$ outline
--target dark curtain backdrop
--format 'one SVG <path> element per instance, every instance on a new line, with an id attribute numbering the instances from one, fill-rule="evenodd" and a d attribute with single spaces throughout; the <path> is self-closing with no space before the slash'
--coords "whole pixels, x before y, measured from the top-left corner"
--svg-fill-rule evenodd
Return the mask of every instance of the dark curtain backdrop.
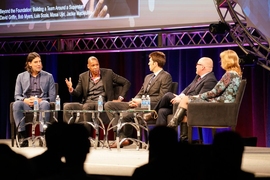
<path id="1" fill-rule="evenodd" d="M 87 60 L 89 56 L 94 55 L 99 59 L 101 67 L 110 68 L 116 73 L 129 79 L 132 84 L 125 100 L 127 101 L 136 95 L 141 87 L 145 76 L 150 72 L 148 66 L 148 56 L 151 51 L 143 51 L 139 52 L 128 52 L 85 54 L 80 54 L 42 55 L 43 69 L 53 74 L 55 82 L 59 83 L 59 94 L 61 98 L 61 103 L 73 101 L 78 101 L 78 98 L 70 97 L 64 79 L 71 76 L 74 88 L 77 83 L 79 74 L 87 70 Z M 247 86 L 240 111 L 238 123 L 236 130 L 244 137 L 257 137 L 258 141 L 257 145 L 263 147 L 269 147 L 270 143 L 269 102 L 269 72 L 260 66 L 245 66 L 243 69 L 243 77 L 247 79 Z M 211 57 L 214 61 L 214 71 L 218 80 L 225 73 L 220 67 L 220 62 L 219 53 L 228 48 L 210 48 L 208 49 L 165 50 L 163 51 L 167 57 L 167 62 L 164 69 L 172 74 L 173 81 L 179 82 L 178 92 L 180 93 L 193 79 L 195 75 L 195 67 L 196 63 L 200 57 L 205 56 Z M 1 104 L 0 139 L 10 138 L 9 105 L 14 99 L 14 91 L 15 81 L 18 73 L 23 72 L 27 53 L 23 56 L 4 56 L 0 57 L 2 66 L 1 75 Z M 212 143 L 211 130 L 207 129 L 203 129 L 204 137 L 206 143 Z M 241 50 L 237 48 L 230 48 L 237 51 L 239 55 L 243 54 Z M 60 115 L 59 120 L 63 119 Z M 196 138 L 196 132 L 193 137 Z"/>

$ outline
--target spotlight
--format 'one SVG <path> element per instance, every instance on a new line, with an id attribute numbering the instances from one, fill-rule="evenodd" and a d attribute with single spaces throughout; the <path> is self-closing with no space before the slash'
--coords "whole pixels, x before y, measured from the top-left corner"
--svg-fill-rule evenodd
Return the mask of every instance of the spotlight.
<path id="1" fill-rule="evenodd" d="M 255 55 L 251 54 L 247 54 L 245 55 L 239 56 L 239 64 L 244 66 L 255 65 L 256 61 L 257 61 L 257 57 Z"/>
<path id="2" fill-rule="evenodd" d="M 226 31 L 229 31 L 230 28 L 229 25 L 220 21 L 219 22 L 218 24 L 210 24 L 209 29 L 210 32 L 215 35 L 218 34 L 225 34 Z"/>

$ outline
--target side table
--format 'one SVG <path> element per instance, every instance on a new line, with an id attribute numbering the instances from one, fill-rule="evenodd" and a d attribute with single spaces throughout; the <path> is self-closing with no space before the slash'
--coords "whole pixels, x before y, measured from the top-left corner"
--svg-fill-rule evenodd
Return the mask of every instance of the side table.
<path id="1" fill-rule="evenodd" d="M 105 138 L 106 136 L 106 130 L 103 122 L 100 117 L 100 113 L 102 112 L 95 110 L 67 110 L 72 116 L 71 117 L 68 121 L 68 124 L 72 122 L 74 118 L 74 116 L 73 115 L 76 114 L 76 119 L 75 117 L 74 123 L 87 124 L 89 124 L 95 131 L 95 135 L 94 139 L 92 138 L 90 138 L 90 141 L 93 142 L 95 150 L 100 144 L 101 142 L 103 148 L 105 144 L 104 139 L 102 142 L 99 137 L 99 132 L 100 128 L 103 132 Z M 91 113 L 92 115 L 92 120 L 90 121 L 88 121 L 84 119 L 83 121 L 79 122 L 80 117 L 81 113 Z"/>
<path id="2" fill-rule="evenodd" d="M 141 115 L 144 113 L 148 113 L 153 111 L 151 110 L 147 110 L 139 108 L 135 108 L 137 109 L 131 109 L 112 112 L 114 115 L 117 113 L 119 114 L 119 118 L 117 124 L 113 126 L 112 123 L 116 120 L 115 115 L 113 118 L 110 122 L 107 129 L 106 134 L 106 140 L 107 144 L 109 144 L 108 139 L 108 137 L 107 137 L 110 130 L 116 128 L 116 137 L 117 149 L 120 150 L 121 143 L 127 139 L 131 141 L 136 144 L 136 150 L 139 150 L 144 145 L 145 145 L 147 150 L 149 148 L 148 139 L 148 138 L 146 142 L 142 141 L 141 132 L 143 129 L 147 134 L 147 138 L 149 133 L 149 129 L 147 124 L 145 120 L 143 119 Z M 123 138 L 120 142 L 120 136 L 119 138 L 120 132 L 120 130 L 127 124 L 131 125 L 136 130 L 137 136 L 136 138 Z M 123 113 L 132 113 L 134 116 L 134 122 L 122 122 L 123 117 Z M 108 145 L 109 149 L 111 148 Z"/>
<path id="3" fill-rule="evenodd" d="M 45 113 L 53 113 L 53 117 L 54 121 L 58 122 L 57 117 L 56 119 L 55 113 L 58 111 L 54 110 L 27 110 L 22 112 L 24 112 L 24 114 L 29 113 L 33 113 L 33 118 L 31 122 L 29 122 L 25 123 L 24 127 L 31 124 L 32 125 L 31 132 L 31 136 L 26 138 L 22 139 L 19 138 L 19 133 L 18 131 L 19 127 L 23 127 L 21 125 L 22 122 L 25 118 L 25 116 L 21 119 L 17 127 L 16 128 L 16 142 L 18 147 L 20 148 L 20 142 L 31 140 L 32 146 L 35 147 L 35 142 L 38 138 L 39 139 L 42 141 L 43 145 L 43 147 L 46 147 L 45 135 L 41 135 L 37 136 L 36 135 L 35 129 L 37 125 L 42 126 L 45 134 L 47 128 L 49 124 L 51 124 L 50 122 L 46 122 L 45 119 Z M 37 117 L 40 115 L 42 116 L 42 121 L 39 121 Z"/>

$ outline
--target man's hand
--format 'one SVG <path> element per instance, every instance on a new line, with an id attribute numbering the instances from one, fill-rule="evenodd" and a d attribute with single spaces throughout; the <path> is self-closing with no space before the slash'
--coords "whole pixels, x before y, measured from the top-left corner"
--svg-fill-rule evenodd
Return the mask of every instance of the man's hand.
<path id="1" fill-rule="evenodd" d="M 139 98 L 132 98 L 132 101 L 129 101 L 129 107 L 134 108 L 139 107 L 139 106 L 141 103 L 141 99 Z"/>
<path id="2" fill-rule="evenodd" d="M 171 101 L 172 104 L 179 103 L 180 103 L 180 102 L 182 99 L 184 95 L 185 94 L 181 94 L 177 96 L 176 94 L 175 96 Z"/>
<path id="3" fill-rule="evenodd" d="M 73 91 L 72 84 L 71 77 L 69 77 L 69 81 L 66 77 L 65 81 L 68 88 L 69 92 L 72 92 Z"/>
<path id="4" fill-rule="evenodd" d="M 32 106 L 33 108 L 34 102 L 35 97 L 34 96 L 30 96 L 32 97 L 26 98 L 24 99 L 24 103 L 28 104 L 31 108 Z"/>

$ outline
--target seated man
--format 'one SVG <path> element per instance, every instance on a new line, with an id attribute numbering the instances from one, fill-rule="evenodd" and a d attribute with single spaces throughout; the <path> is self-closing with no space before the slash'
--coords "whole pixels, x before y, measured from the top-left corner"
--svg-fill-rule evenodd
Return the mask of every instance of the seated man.
<path id="1" fill-rule="evenodd" d="M 165 126 L 167 125 L 167 117 L 168 115 L 173 113 L 173 104 L 179 103 L 180 102 L 183 95 L 196 95 L 210 90 L 216 85 L 217 81 L 216 77 L 215 76 L 213 71 L 212 73 L 213 67 L 213 60 L 207 57 L 203 57 L 198 60 L 198 61 L 196 65 L 196 74 L 197 74 L 192 82 L 178 95 L 174 94 L 170 92 L 166 93 L 155 107 L 154 109 L 158 114 L 159 115 L 152 114 L 154 113 L 149 113 L 144 115 L 144 118 L 147 122 L 147 120 L 156 119 L 156 125 L 160 125 Z M 187 140 L 187 123 L 181 123 L 180 126 L 180 141 L 184 141 Z"/>
<path id="2" fill-rule="evenodd" d="M 103 97 L 103 102 L 110 101 L 114 100 L 114 96 L 113 85 L 115 83 L 123 86 L 122 90 L 119 97 L 116 101 L 121 102 L 124 98 L 131 84 L 127 79 L 121 76 L 116 74 L 110 69 L 100 68 L 99 62 L 97 58 L 93 56 L 89 57 L 87 67 L 89 70 L 79 75 L 78 83 L 75 89 L 73 89 L 72 84 L 71 77 L 69 80 L 65 80 L 69 91 L 72 96 L 76 96 L 78 97 L 82 96 L 82 103 L 65 103 L 64 108 L 63 119 L 67 123 L 72 115 L 66 110 L 97 110 L 97 102 L 100 95 Z M 85 112 L 84 117 L 84 121 L 91 119 L 91 115 L 86 113 Z"/>
<path id="3" fill-rule="evenodd" d="M 144 82 L 138 94 L 134 97 L 132 101 L 128 102 L 114 102 L 110 101 L 106 102 L 104 106 L 105 110 L 109 110 L 116 111 L 139 107 L 141 102 L 140 101 L 142 95 L 149 95 L 151 100 L 151 110 L 165 93 L 169 91 L 172 82 L 172 78 L 170 74 L 162 69 L 166 62 L 166 55 L 162 52 L 157 51 L 153 52 L 149 55 L 149 69 L 153 72 L 145 77 Z M 132 136 L 133 132 L 133 127 L 130 125 L 125 125 L 122 130 L 120 138 L 127 138 Z M 134 117 L 133 114 L 128 113 L 124 115 L 123 120 L 125 122 L 132 122 Z M 126 146 L 132 143 L 126 139 L 120 146 Z M 118 144 L 114 143 L 109 146 L 112 148 L 116 148 Z M 114 114 L 107 112 L 109 118 L 112 119 Z M 116 122 L 118 121 L 113 121 Z"/>
<path id="4" fill-rule="evenodd" d="M 39 54 L 35 52 L 32 52 L 27 55 L 25 66 L 26 71 L 21 73 L 17 76 L 14 97 L 15 97 L 15 101 L 13 105 L 13 114 L 17 128 L 23 116 L 23 110 L 32 110 L 34 103 L 34 96 L 38 97 L 39 106 L 39 110 L 50 110 L 50 102 L 54 102 L 56 97 L 55 92 L 55 83 L 52 74 L 42 70 L 42 65 L 41 58 Z M 27 136 L 25 130 L 25 122 L 23 121 L 18 129 L 19 133 L 19 138 L 24 138 Z M 20 147 L 24 147 L 28 146 L 28 141 L 23 141 Z M 45 113 L 45 119 L 47 123 L 49 120 L 50 113 Z M 43 132 L 43 128 L 44 127 L 40 126 L 40 132 Z M 40 121 L 42 121 L 42 116 L 39 116 Z"/>

